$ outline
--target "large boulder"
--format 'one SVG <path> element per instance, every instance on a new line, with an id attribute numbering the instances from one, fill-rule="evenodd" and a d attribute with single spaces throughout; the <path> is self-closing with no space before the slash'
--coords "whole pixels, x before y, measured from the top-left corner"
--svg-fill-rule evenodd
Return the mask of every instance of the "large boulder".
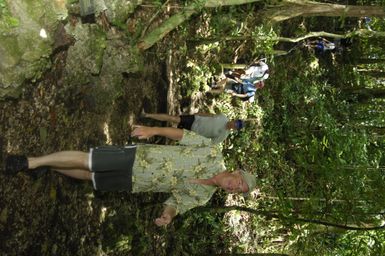
<path id="1" fill-rule="evenodd" d="M 75 38 L 76 43 L 68 48 L 68 52 L 64 80 L 66 86 L 90 84 L 98 86 L 108 90 L 121 86 L 121 83 L 125 74 L 135 73 L 141 70 L 143 66 L 143 58 L 137 47 L 130 45 L 125 37 L 124 33 L 112 29 L 105 33 L 100 27 L 95 24 L 85 24 L 77 23 L 75 27 L 69 24 L 65 27 L 68 34 Z"/>
<path id="2" fill-rule="evenodd" d="M 142 0 L 126 1 L 128 0 L 116 0 L 114 1 L 105 1 L 106 11 L 107 16 L 110 22 L 115 25 L 118 26 L 124 26 L 124 25 L 128 18 L 130 14 L 134 12 L 135 8 L 142 3 Z"/>
<path id="3" fill-rule="evenodd" d="M 100 75 L 100 81 L 99 85 L 104 88 L 109 89 L 118 89 L 122 87 L 122 82 L 124 75 L 136 73 L 142 70 L 143 66 L 143 60 L 142 56 L 137 47 L 128 46 L 127 42 L 118 39 L 114 39 L 112 43 L 109 43 L 104 55 L 103 60 L 103 64 Z"/>
<path id="4" fill-rule="evenodd" d="M 65 80 L 67 84 L 76 84 L 80 85 L 90 83 L 94 77 L 98 76 L 103 63 L 103 57 L 106 46 L 107 48 L 106 36 L 105 32 L 99 28 L 99 26 L 95 24 L 83 24 L 78 22 L 75 27 L 69 24 L 66 27 L 67 33 L 71 35 L 75 38 L 75 44 L 69 47 L 68 51 L 65 74 Z"/>
<path id="5" fill-rule="evenodd" d="M 0 99 L 7 97 L 19 97 L 23 83 L 38 80 L 51 65 L 50 57 L 54 53 L 53 49 L 67 50 L 66 65 L 63 79 L 59 79 L 67 86 L 95 85 L 105 89 L 109 89 L 120 86 L 125 74 L 138 72 L 143 66 L 141 53 L 122 30 L 120 25 L 117 29 L 113 24 L 125 24 L 128 16 L 141 1 L 103 0 L 94 0 L 96 18 L 100 20 L 101 14 L 107 15 L 112 23 L 112 28 L 101 26 L 100 22 L 92 23 L 83 23 L 79 12 L 79 0 L 6 0 L 5 10 L 0 10 Z M 67 20 L 68 8 L 71 16 Z"/>
<path id="6" fill-rule="evenodd" d="M 39 79 L 41 75 L 50 65 L 49 55 L 52 51 L 53 37 L 57 24 L 67 16 L 67 11 L 65 7 L 65 2 L 61 0 L 6 0 L 4 8 L 1 10 L 0 23 L 0 98 L 7 97 L 17 97 L 20 92 L 20 87 L 25 80 L 34 80 Z"/>

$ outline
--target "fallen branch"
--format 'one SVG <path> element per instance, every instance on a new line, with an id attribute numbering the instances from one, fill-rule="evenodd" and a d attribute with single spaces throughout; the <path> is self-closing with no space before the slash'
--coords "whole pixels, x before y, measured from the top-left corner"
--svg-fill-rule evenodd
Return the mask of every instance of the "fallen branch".
<path id="1" fill-rule="evenodd" d="M 140 50 L 145 50 L 153 46 L 157 42 L 165 37 L 169 33 L 185 21 L 189 19 L 193 14 L 200 12 L 202 8 L 211 8 L 224 6 L 235 5 L 239 5 L 261 1 L 259 0 L 197 0 L 191 6 L 184 7 L 182 11 L 176 14 L 171 17 L 158 27 L 153 30 L 147 35 L 140 40 L 137 45 Z"/>

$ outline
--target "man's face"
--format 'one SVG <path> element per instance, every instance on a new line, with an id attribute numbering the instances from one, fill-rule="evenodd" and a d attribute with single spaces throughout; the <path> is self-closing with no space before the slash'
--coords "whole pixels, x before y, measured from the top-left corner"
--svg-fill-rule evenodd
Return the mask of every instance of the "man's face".
<path id="1" fill-rule="evenodd" d="M 224 174 L 220 176 L 218 183 L 219 186 L 229 193 L 243 193 L 248 192 L 248 186 L 242 175 L 239 171 L 238 171 L 230 173 L 231 172 L 222 173 Z"/>
<path id="2" fill-rule="evenodd" d="M 255 87 L 259 89 L 264 87 L 264 82 L 263 81 L 259 81 L 255 83 Z"/>
<path id="3" fill-rule="evenodd" d="M 227 123 L 227 129 L 236 129 L 235 121 L 231 121 Z"/>

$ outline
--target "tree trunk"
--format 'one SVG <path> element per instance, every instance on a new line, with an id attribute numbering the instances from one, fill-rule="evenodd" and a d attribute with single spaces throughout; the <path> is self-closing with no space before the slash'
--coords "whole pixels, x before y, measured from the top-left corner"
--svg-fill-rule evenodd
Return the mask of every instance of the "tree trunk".
<path id="1" fill-rule="evenodd" d="M 261 196 L 261 198 L 268 200 L 275 200 L 294 201 L 304 202 L 311 201 L 326 202 L 331 204 L 336 203 L 348 203 L 348 201 L 345 199 L 329 199 L 323 198 L 305 197 L 285 197 L 279 198 L 281 197 L 265 196 Z M 360 202 L 364 202 L 366 201 L 355 199 L 349 199 L 349 202 L 353 201 L 360 203 Z"/>
<path id="2" fill-rule="evenodd" d="M 237 41 L 248 40 L 257 39 L 261 41 L 267 40 L 271 40 L 271 36 L 259 36 L 246 35 L 242 36 L 224 36 L 220 37 L 202 38 L 191 39 L 190 41 L 195 41 L 199 43 L 197 44 L 210 43 L 214 43 L 220 41 Z M 278 37 L 272 38 L 274 39 L 281 42 L 285 42 L 296 43 L 306 39 L 317 37 L 326 37 L 339 39 L 344 38 L 350 37 L 351 33 L 343 35 L 330 33 L 322 31 L 318 32 L 311 32 L 303 36 L 302 36 L 295 38 L 282 37 L 276 36 Z"/>
<path id="3" fill-rule="evenodd" d="M 361 226 L 355 225 L 347 225 L 335 223 L 328 222 L 328 221 L 312 219 L 301 218 L 294 216 L 289 217 L 283 214 L 272 213 L 268 211 L 259 210 L 250 208 L 238 206 L 227 206 L 223 207 L 199 207 L 194 209 L 194 211 L 199 212 L 203 212 L 210 211 L 219 213 L 223 213 L 235 210 L 248 212 L 252 214 L 264 216 L 270 218 L 274 218 L 287 221 L 301 223 L 310 223 L 327 226 L 334 227 L 341 229 L 348 230 L 377 230 L 384 229 L 385 225 L 376 226 L 372 224 L 365 223 Z"/>
<path id="4" fill-rule="evenodd" d="M 272 39 L 278 40 L 276 41 L 282 42 L 297 43 L 306 39 L 320 37 L 326 37 L 330 38 L 339 39 L 348 38 L 356 36 L 365 38 L 374 37 L 381 37 L 379 38 L 385 37 L 385 32 L 378 32 L 361 29 L 357 30 L 344 34 L 338 34 L 321 31 L 317 32 L 309 32 L 308 34 L 295 38 L 282 37 L 278 36 Z M 214 43 L 220 41 L 234 41 L 257 40 L 261 41 L 268 40 L 272 40 L 271 36 L 260 36 L 244 35 L 242 36 L 227 36 L 204 38 L 200 38 L 190 39 L 189 41 L 193 42 L 197 42 L 197 44 L 203 44 Z"/>
<path id="5" fill-rule="evenodd" d="M 385 127 L 375 126 L 366 126 L 362 125 L 362 126 L 368 133 L 372 135 L 383 136 L 385 135 Z"/>
<path id="6" fill-rule="evenodd" d="M 364 75 L 373 77 L 378 78 L 385 78 L 385 71 L 377 70 L 358 69 L 357 70 L 359 73 Z"/>
<path id="7" fill-rule="evenodd" d="M 300 16 L 347 16 L 351 17 L 372 16 L 385 17 L 385 11 L 380 6 L 357 6 L 322 3 L 310 1 L 292 0 L 282 0 L 282 5 L 270 9 L 265 12 L 266 17 L 272 21 L 277 22 Z M 259 0 L 207 0 L 202 2 L 196 1 L 190 6 L 186 7 L 185 6 L 181 12 L 176 14 L 166 21 L 159 27 L 153 30 L 139 41 L 138 46 L 139 50 L 145 50 L 149 48 L 186 20 L 190 18 L 194 13 L 198 13 L 203 8 L 210 8 L 233 5 L 239 5 L 261 1 Z M 279 41 L 292 42 L 297 42 L 312 37 L 320 36 L 336 38 L 344 38 L 354 35 L 341 35 L 331 34 L 324 32 L 314 32 L 306 36 L 295 39 L 280 37 L 278 39 Z M 379 37 L 385 37 L 385 32 L 380 32 L 365 30 L 359 30 L 360 35 L 366 33 L 368 38 L 370 36 Z M 239 36 L 236 40 L 242 40 Z M 226 40 L 234 40 L 234 39 L 227 38 Z M 246 38 L 250 38 L 250 36 L 246 36 Z M 353 33 L 357 34 L 357 31 Z"/>
<path id="8" fill-rule="evenodd" d="M 367 101 L 367 100 L 376 98 L 381 99 L 385 99 L 385 89 L 379 89 L 375 88 L 375 89 L 366 88 L 362 88 L 360 89 L 344 89 L 343 91 L 348 93 L 351 94 L 356 94 L 359 101 Z"/>
<path id="9" fill-rule="evenodd" d="M 222 6 L 239 5 L 256 2 L 262 1 L 260 0 L 206 0 L 204 6 L 204 7 L 209 8 L 213 8 Z"/>
<path id="10" fill-rule="evenodd" d="M 357 59 L 353 60 L 355 65 L 362 64 L 371 64 L 384 63 L 385 61 L 385 59 L 379 58 L 380 59 L 376 59 L 360 58 L 362 59 Z"/>
<path id="11" fill-rule="evenodd" d="M 161 26 L 156 28 L 150 32 L 142 39 L 138 42 L 137 47 L 141 50 L 145 50 L 149 48 L 155 44 L 155 43 L 164 38 L 167 34 L 178 26 L 190 17 L 197 11 L 193 9 L 188 9 L 183 11 L 182 11 L 174 15 L 164 22 Z"/>
<path id="12" fill-rule="evenodd" d="M 259 0 L 208 0 L 204 1 L 198 1 L 194 2 L 191 6 L 186 7 L 180 12 L 176 14 L 171 17 L 158 27 L 152 31 L 148 33 L 145 37 L 140 40 L 137 46 L 141 50 L 146 50 L 152 46 L 158 41 L 165 37 L 168 33 L 187 20 L 194 14 L 199 12 L 202 7 L 212 8 L 217 7 L 231 5 L 239 5 L 261 1 Z"/>
<path id="13" fill-rule="evenodd" d="M 374 17 L 385 17 L 385 12 L 383 7 L 377 6 L 364 6 L 344 5 L 327 3 L 323 3 L 311 1 L 293 0 L 282 0 L 280 6 L 274 7 L 266 11 L 265 14 L 266 18 L 267 18 L 274 22 L 279 22 L 296 17 L 301 16 L 307 17 L 312 16 L 351 17 L 361 17 L 365 16 Z"/>
<path id="14" fill-rule="evenodd" d="M 249 65 L 245 64 L 236 64 L 222 63 L 221 66 L 223 69 L 244 69 Z"/>

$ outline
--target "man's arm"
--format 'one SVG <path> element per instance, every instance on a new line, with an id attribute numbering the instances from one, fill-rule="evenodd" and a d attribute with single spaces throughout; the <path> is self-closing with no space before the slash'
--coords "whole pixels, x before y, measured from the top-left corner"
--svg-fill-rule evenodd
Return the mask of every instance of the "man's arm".
<path id="1" fill-rule="evenodd" d="M 230 92 L 229 92 L 232 96 L 242 98 L 248 97 L 248 95 L 246 94 L 237 94 L 236 92 L 232 91 Z"/>
<path id="2" fill-rule="evenodd" d="M 152 137 L 156 135 L 161 136 L 167 137 L 167 138 L 175 140 L 181 140 L 183 137 L 183 129 L 181 129 L 170 127 L 150 127 L 134 125 L 134 129 L 131 134 L 132 136 L 137 137 L 140 139 L 147 139 Z"/>
<path id="3" fill-rule="evenodd" d="M 235 77 L 233 78 L 228 78 L 226 79 L 230 82 L 237 83 L 242 83 L 242 79 L 238 78 L 240 77 Z"/>
<path id="4" fill-rule="evenodd" d="M 332 43 L 332 42 L 326 39 L 327 38 L 322 38 L 322 40 L 328 43 Z"/>
<path id="5" fill-rule="evenodd" d="M 155 220 L 155 224 L 158 226 L 164 226 L 170 224 L 173 219 L 176 215 L 176 210 L 174 207 L 166 205 L 161 216 Z"/>
<path id="6" fill-rule="evenodd" d="M 255 61 L 245 68 L 245 70 L 255 65 L 260 66 L 264 64 L 267 64 L 265 63 L 267 59 L 265 58 L 263 58 Z"/>

